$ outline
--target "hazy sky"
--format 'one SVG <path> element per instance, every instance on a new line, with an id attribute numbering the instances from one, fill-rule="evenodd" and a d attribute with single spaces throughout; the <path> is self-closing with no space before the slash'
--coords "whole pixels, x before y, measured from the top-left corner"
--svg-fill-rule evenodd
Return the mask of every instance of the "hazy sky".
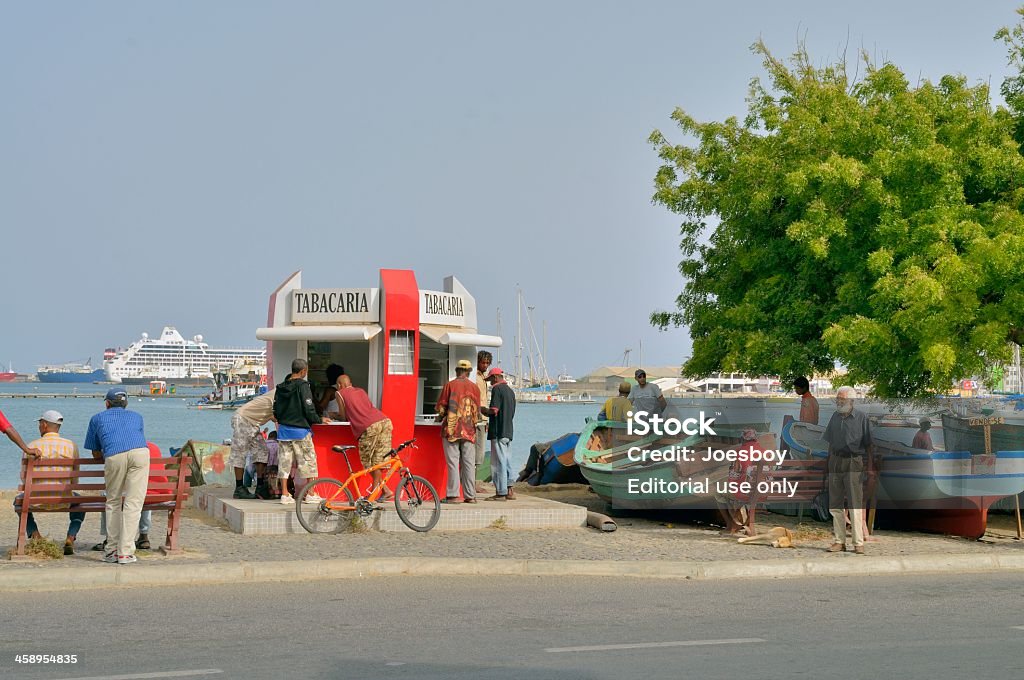
<path id="1" fill-rule="evenodd" d="M 201 332 L 211 344 L 257 346 L 255 328 L 265 325 L 267 296 L 291 271 L 302 269 L 307 287 L 376 286 L 380 267 L 412 268 L 423 288 L 440 288 L 443 276 L 455 273 L 477 298 L 484 332 L 495 332 L 495 309 L 502 308 L 507 348 L 511 347 L 517 282 L 548 328 L 548 364 L 580 374 L 643 346 L 646 364 L 679 364 L 690 348 L 685 329 L 660 334 L 646 322 L 650 311 L 670 307 L 683 282 L 677 270 L 678 217 L 649 202 L 658 159 L 645 140 L 655 127 L 671 132 L 670 112 L 679 105 L 703 120 L 743 114 L 748 81 L 762 69 L 747 47 L 761 35 L 777 54 L 789 54 L 801 34 L 819 63 L 836 55 L 848 41 L 896 63 L 914 80 L 954 72 L 998 86 L 1006 72 L 1004 48 L 991 39 L 998 27 L 1014 23 L 1016 2 L 768 2 L 690 3 L 676 2 L 377 2 L 0 3 L 0 284 L 0 361 L 30 372 L 38 364 L 101 357 L 102 349 L 175 324 L 187 337 Z"/>

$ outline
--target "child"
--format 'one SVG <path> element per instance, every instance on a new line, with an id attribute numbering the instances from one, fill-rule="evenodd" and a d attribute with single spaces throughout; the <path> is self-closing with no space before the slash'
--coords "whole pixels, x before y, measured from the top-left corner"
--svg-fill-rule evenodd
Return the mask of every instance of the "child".
<path id="1" fill-rule="evenodd" d="M 271 495 L 271 500 L 281 494 L 277 488 L 278 458 L 279 449 L 276 431 L 270 431 L 267 436 L 268 462 L 267 461 L 266 476 L 267 486 Z"/>

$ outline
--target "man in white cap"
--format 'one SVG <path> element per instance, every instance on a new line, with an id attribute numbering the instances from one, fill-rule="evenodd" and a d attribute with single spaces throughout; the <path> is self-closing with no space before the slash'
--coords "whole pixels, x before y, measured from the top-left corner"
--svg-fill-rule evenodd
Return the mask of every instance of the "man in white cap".
<path id="1" fill-rule="evenodd" d="M 475 482 L 476 473 L 475 452 L 476 422 L 480 414 L 480 391 L 475 382 L 467 378 L 473 366 L 468 360 L 459 360 L 456 367 L 456 378 L 445 384 L 436 405 L 437 416 L 442 422 L 441 434 L 448 472 L 446 498 L 441 502 L 450 503 L 458 502 L 460 483 L 465 503 L 476 503 Z"/>
<path id="2" fill-rule="evenodd" d="M 39 438 L 29 443 L 29 447 L 41 451 L 40 459 L 74 459 L 80 457 L 76 443 L 58 434 L 65 418 L 56 410 L 46 410 L 38 420 Z M 68 528 L 64 548 L 64 555 L 74 555 L 74 543 L 85 517 L 85 512 L 70 512 Z M 33 515 L 29 513 L 27 519 L 27 533 L 29 538 L 41 537 Z M 67 471 L 78 467 L 60 466 L 40 466 L 35 467 L 37 472 L 58 471 Z M 66 479 L 48 479 L 42 477 L 38 480 L 40 484 L 65 484 Z"/>
<path id="3" fill-rule="evenodd" d="M 108 551 L 103 558 L 105 562 L 125 565 L 136 562 L 135 551 L 135 536 L 145 499 L 149 475 L 150 457 L 141 414 L 127 410 L 127 392 L 121 387 L 114 387 L 107 391 L 105 399 L 106 410 L 93 416 L 88 425 L 85 444 L 95 459 L 104 461 L 105 470 L 107 537 Z"/>

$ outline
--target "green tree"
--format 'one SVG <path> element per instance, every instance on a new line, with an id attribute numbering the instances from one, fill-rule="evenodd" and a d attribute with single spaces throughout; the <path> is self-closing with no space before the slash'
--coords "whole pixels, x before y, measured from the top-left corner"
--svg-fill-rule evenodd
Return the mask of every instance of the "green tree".
<path id="1" fill-rule="evenodd" d="M 1024 160 L 1013 137 L 1015 120 L 1008 110 L 992 108 L 987 87 L 953 75 L 912 85 L 896 66 L 860 59 L 863 77 L 851 78 L 844 60 L 816 68 L 802 45 L 788 62 L 775 58 L 761 41 L 751 49 L 762 58 L 768 81 L 752 80 L 745 119 L 699 122 L 679 108 L 672 115 L 685 140 L 674 144 L 658 130 L 649 137 L 663 162 L 655 178 L 654 201 L 683 216 L 680 271 L 685 281 L 675 312 L 655 312 L 651 318 L 655 326 L 688 325 L 695 346 L 684 371 L 697 377 L 721 370 L 786 376 L 831 370 L 837 361 L 849 368 L 851 381 L 873 383 L 876 394 L 886 397 L 913 397 L 947 389 L 953 380 L 985 373 L 984 368 L 1009 357 L 1009 342 L 1021 343 L 1024 311 Z"/>

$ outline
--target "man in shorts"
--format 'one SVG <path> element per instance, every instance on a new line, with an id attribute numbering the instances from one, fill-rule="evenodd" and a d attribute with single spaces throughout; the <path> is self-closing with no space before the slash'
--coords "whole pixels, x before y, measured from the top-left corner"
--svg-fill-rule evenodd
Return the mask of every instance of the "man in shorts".
<path id="1" fill-rule="evenodd" d="M 384 461 L 384 457 L 392 448 L 393 425 L 390 419 L 381 411 L 373 406 L 366 392 L 352 385 L 351 380 L 348 375 L 341 375 L 337 380 L 337 391 L 336 400 L 341 420 L 347 420 L 357 441 L 360 458 L 364 468 L 368 469 Z M 382 471 L 377 470 L 370 472 L 374 489 L 381 483 Z M 395 496 L 385 486 L 381 501 L 391 501 Z"/>
<path id="2" fill-rule="evenodd" d="M 229 462 L 234 467 L 236 485 L 233 497 L 240 499 L 250 499 L 257 498 L 269 501 L 273 497 L 266 481 L 266 470 L 268 458 L 268 450 L 260 428 L 274 418 L 273 410 L 276 388 L 254 398 L 236 411 L 232 418 L 232 433 Z M 257 475 L 257 485 L 254 494 L 243 483 L 246 458 L 251 453 Z"/>

